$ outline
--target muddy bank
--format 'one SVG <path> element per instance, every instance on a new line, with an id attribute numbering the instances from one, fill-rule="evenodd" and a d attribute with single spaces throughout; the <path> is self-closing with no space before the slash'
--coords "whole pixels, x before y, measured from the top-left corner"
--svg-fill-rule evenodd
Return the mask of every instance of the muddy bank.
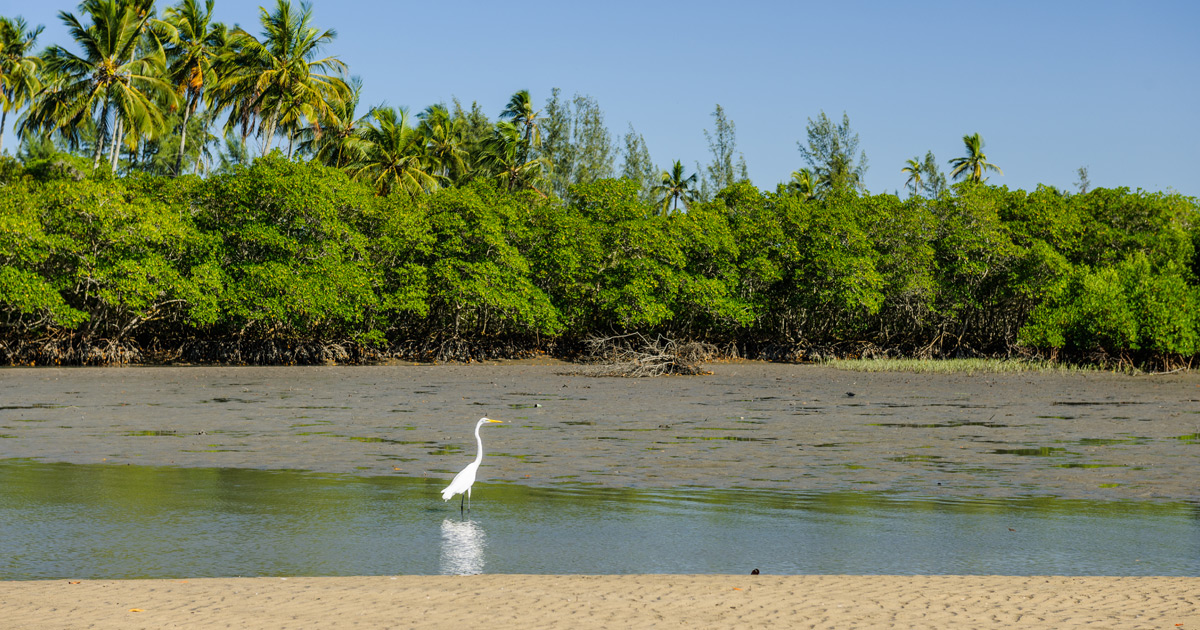
<path id="1" fill-rule="evenodd" d="M 1086 498 L 1198 499 L 1193 473 L 1200 468 L 1200 377 L 1187 374 L 1136 377 L 1108 374 L 913 375 L 853 373 L 821 367 L 747 362 L 711 364 L 712 375 L 650 379 L 598 378 L 566 374 L 573 366 L 550 361 L 490 366 L 41 368 L 0 369 L 0 457 L 87 463 L 298 469 L 366 475 L 449 477 L 474 456 L 473 421 L 484 415 L 510 422 L 484 431 L 487 456 L 479 480 L 533 485 L 592 484 L 614 487 L 744 487 L 803 491 L 862 490 L 957 496 L 1047 495 Z"/>

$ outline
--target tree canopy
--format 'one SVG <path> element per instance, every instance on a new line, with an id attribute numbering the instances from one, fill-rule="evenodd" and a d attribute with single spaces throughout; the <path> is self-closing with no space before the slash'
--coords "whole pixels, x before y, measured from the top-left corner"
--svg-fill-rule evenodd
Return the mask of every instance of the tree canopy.
<path id="1" fill-rule="evenodd" d="M 700 130 L 711 155 L 708 164 L 678 158 L 663 171 L 633 125 L 615 142 L 597 98 L 552 90 L 544 103 L 524 89 L 493 109 L 454 100 L 418 109 L 360 102 L 363 83 L 336 54 L 337 32 L 316 25 L 310 3 L 279 0 L 260 11 L 257 34 L 221 24 L 215 0 L 182 0 L 159 11 L 153 0 L 86 0 L 60 16 L 72 39 L 35 50 L 42 27 L 0 16 L 0 125 L 13 113 L 20 145 L 14 157 L 0 156 L 0 362 L 99 363 L 145 357 L 274 362 L 378 357 L 466 358 L 549 349 L 568 354 L 591 335 L 638 333 L 707 341 L 740 355 L 799 358 L 831 353 L 1046 355 L 1094 361 L 1183 365 L 1196 359 L 1200 344 L 1200 203 L 1179 194 L 1092 187 L 1082 167 L 1077 194 L 1043 186 L 1030 192 L 991 185 L 986 175 L 1003 171 L 988 160 L 980 133 L 963 136 L 965 155 L 950 160 L 950 187 L 931 150 L 893 166 L 906 177 L 906 197 L 866 191 L 867 158 L 845 112 L 839 123 L 822 112 L 809 120 L 791 179 L 762 190 L 750 182 L 729 113 L 715 105 L 712 130 Z"/>

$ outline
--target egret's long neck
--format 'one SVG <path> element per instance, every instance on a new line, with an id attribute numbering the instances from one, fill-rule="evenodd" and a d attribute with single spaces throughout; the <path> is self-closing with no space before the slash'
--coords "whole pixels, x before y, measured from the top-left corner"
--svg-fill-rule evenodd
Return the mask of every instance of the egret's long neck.
<path id="1" fill-rule="evenodd" d="M 474 461 L 477 464 L 481 463 L 484 454 L 482 442 L 480 434 L 480 429 L 483 423 L 478 423 L 475 430 L 475 435 L 477 442 L 477 455 Z"/>

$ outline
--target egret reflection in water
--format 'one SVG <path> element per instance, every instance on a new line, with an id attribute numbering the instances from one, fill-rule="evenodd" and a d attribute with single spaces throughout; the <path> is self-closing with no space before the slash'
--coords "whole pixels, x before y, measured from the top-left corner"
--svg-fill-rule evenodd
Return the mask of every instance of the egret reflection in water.
<path id="1" fill-rule="evenodd" d="M 484 553 L 486 538 L 484 530 L 474 520 L 457 521 L 447 518 L 441 524 L 442 540 L 441 544 L 440 573 L 444 575 L 471 575 L 483 573 L 485 564 Z"/>

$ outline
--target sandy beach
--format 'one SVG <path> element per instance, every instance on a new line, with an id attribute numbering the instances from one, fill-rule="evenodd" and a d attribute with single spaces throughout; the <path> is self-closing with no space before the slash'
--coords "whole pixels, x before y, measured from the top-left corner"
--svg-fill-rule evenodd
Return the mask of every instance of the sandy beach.
<path id="1" fill-rule="evenodd" d="M 14 630 L 91 629 L 238 628 L 248 630 L 330 628 L 815 628 L 1029 628 L 1194 629 L 1200 627 L 1200 578 L 1016 577 L 974 576 L 683 576 L 669 575 L 591 576 L 492 575 L 460 577 L 282 578 L 0 583 L 3 627 Z"/>
<path id="2" fill-rule="evenodd" d="M 1042 496 L 1107 500 L 1196 501 L 1195 471 L 1200 469 L 1200 379 L 1193 375 L 1135 377 L 1107 374 L 926 375 L 849 373 L 819 367 L 747 363 L 715 365 L 711 376 L 646 380 L 593 378 L 568 374 L 563 365 L 280 368 L 7 369 L 0 373 L 0 458 L 93 464 L 308 470 L 349 474 L 449 478 L 474 452 L 468 433 L 474 419 L 484 414 L 510 421 L 488 433 L 490 449 L 480 480 L 523 484 L 655 488 L 679 486 L 828 491 L 879 490 L 925 496 Z M 486 575 L 465 577 L 401 576 L 0 582 L 0 627 L 8 629 L 267 628 L 630 628 L 634 627 L 745 628 L 1200 628 L 1200 577 L 1130 577 L 622 575 L 618 576 Z"/>

